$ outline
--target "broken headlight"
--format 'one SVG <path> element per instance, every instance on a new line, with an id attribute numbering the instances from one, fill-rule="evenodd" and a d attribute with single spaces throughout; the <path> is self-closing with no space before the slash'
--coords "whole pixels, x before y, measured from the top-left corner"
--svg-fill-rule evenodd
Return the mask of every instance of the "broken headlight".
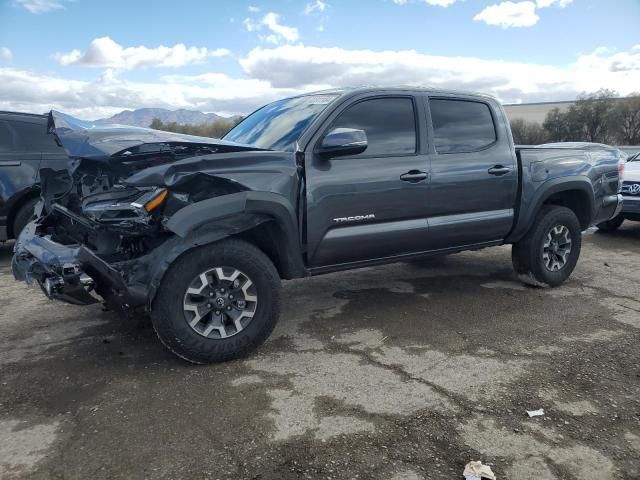
<path id="1" fill-rule="evenodd" d="M 168 195 L 168 191 L 162 187 L 157 189 L 149 190 L 137 195 L 132 200 L 131 196 L 115 199 L 106 199 L 85 203 L 82 208 L 83 214 L 95 221 L 101 223 L 119 224 L 138 223 L 149 224 L 153 213 L 159 209 L 165 201 Z"/>

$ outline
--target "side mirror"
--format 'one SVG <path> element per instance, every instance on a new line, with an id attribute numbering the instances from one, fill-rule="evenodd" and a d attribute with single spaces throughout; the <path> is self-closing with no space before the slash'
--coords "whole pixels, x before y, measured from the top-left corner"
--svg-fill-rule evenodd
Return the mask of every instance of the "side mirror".
<path id="1" fill-rule="evenodd" d="M 364 152 L 368 146 L 367 137 L 364 130 L 345 128 L 335 128 L 328 133 L 323 139 L 319 151 L 320 154 L 330 157 L 349 155 L 355 155 Z"/>

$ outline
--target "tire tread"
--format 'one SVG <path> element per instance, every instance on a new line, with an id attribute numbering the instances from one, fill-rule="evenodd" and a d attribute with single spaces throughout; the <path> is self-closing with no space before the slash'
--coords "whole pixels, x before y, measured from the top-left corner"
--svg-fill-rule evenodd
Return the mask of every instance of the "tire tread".
<path id="1" fill-rule="evenodd" d="M 198 247 L 178 258 L 166 273 L 152 306 L 151 316 L 154 330 L 164 346 L 175 355 L 191 363 L 202 364 L 227 361 L 246 356 L 261 345 L 270 335 L 275 327 L 280 310 L 280 278 L 274 265 L 264 253 L 253 245 L 242 240 L 230 238 L 214 244 Z M 240 262 L 249 262 L 255 266 L 257 272 L 264 277 L 264 283 L 270 291 L 260 294 L 259 298 L 268 305 L 268 311 L 264 312 L 264 318 L 257 318 L 263 315 L 256 315 L 246 329 L 239 334 L 247 341 L 240 346 L 221 351 L 206 351 L 205 342 L 217 341 L 222 342 L 235 342 L 238 336 L 232 336 L 225 340 L 208 340 L 191 331 L 183 317 L 182 304 L 176 306 L 177 290 L 173 280 L 186 272 L 213 268 L 217 258 L 235 259 Z M 254 284 L 258 282 L 254 275 L 250 275 Z M 265 294 L 270 297 L 265 300 Z"/>
<path id="2" fill-rule="evenodd" d="M 512 264 L 519 278 L 523 283 L 535 286 L 557 286 L 563 283 L 571 274 L 577 262 L 581 248 L 581 230 L 579 220 L 573 211 L 566 207 L 555 205 L 543 205 L 536 216 L 532 227 L 521 240 L 512 246 Z M 550 272 L 545 268 L 539 255 L 540 243 L 552 225 L 561 219 L 565 222 L 571 233 L 572 241 L 572 251 L 570 255 L 569 262 L 563 269 L 557 272 Z"/>

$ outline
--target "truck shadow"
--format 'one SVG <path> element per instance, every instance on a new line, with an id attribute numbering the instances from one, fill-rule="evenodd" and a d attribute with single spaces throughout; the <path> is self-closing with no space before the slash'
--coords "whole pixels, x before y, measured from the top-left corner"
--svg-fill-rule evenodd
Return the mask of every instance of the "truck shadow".
<path id="1" fill-rule="evenodd" d="M 0 242 L 0 263 L 6 264 L 10 264 L 11 258 L 13 254 L 14 241 L 9 241 L 7 242 Z"/>
<path id="2" fill-rule="evenodd" d="M 626 220 L 616 231 L 608 232 L 597 230 L 591 235 L 592 240 L 597 246 L 605 248 L 615 248 L 629 250 L 629 247 L 637 246 L 640 251 L 640 222 L 635 222 Z M 637 242 L 635 244 L 629 242 Z"/>

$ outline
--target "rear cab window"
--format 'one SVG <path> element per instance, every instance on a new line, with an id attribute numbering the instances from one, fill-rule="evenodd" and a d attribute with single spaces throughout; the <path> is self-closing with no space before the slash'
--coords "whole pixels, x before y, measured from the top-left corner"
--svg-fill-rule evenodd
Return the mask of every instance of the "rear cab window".
<path id="1" fill-rule="evenodd" d="M 433 141 L 437 153 L 441 154 L 473 152 L 485 149 L 497 141 L 497 137 L 495 125 L 489 104 L 479 101 L 470 100 L 431 98 L 429 102 L 434 133 Z"/>

